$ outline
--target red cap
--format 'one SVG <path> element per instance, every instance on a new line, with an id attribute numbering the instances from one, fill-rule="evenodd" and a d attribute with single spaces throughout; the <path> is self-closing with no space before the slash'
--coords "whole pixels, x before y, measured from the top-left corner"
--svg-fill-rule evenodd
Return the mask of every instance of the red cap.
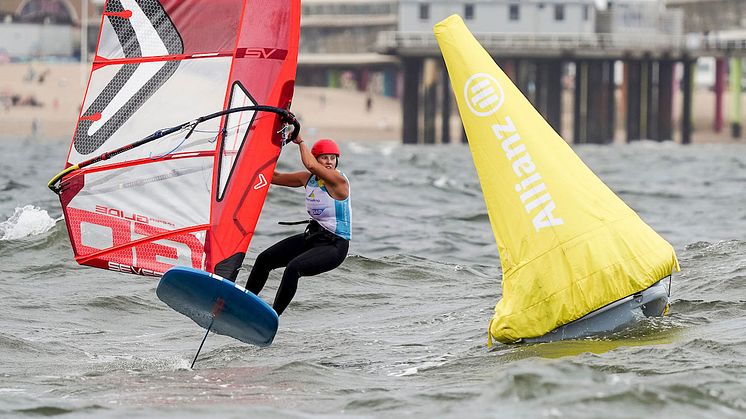
<path id="1" fill-rule="evenodd" d="M 336 142 L 330 139 L 320 139 L 312 146 L 311 152 L 314 157 L 325 154 L 335 154 L 338 158 L 340 155 L 340 151 L 338 146 Z"/>

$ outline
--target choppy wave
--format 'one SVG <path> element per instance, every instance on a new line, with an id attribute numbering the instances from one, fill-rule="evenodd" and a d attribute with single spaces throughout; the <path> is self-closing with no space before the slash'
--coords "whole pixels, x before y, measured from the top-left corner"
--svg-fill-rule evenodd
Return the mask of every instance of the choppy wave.
<path id="1" fill-rule="evenodd" d="M 4 182 L 4 184 L 0 183 L 0 192 L 8 192 L 16 190 L 24 189 L 28 189 L 28 185 L 21 183 L 11 179 L 8 180 Z"/>
<path id="2" fill-rule="evenodd" d="M 73 261 L 72 253 L 65 223 L 60 220 L 56 220 L 54 225 L 50 230 L 37 234 L 29 235 L 16 239 L 0 240 L 0 258 L 4 262 L 0 265 L 6 273 L 16 272 L 26 277 L 45 277 L 49 275 L 65 275 L 77 268 L 77 264 Z"/>
<path id="3" fill-rule="evenodd" d="M 7 353 L 13 352 L 34 353 L 41 353 L 45 352 L 43 346 L 24 339 L 4 333 L 0 333 L 0 347 Z"/>
<path id="4" fill-rule="evenodd" d="M 109 310 L 118 314 L 125 313 L 136 313 L 140 312 L 151 313 L 155 310 L 162 308 L 162 305 L 151 298 L 142 298 L 138 296 L 116 295 L 118 296 L 97 296 L 84 302 L 82 306 L 89 309 L 100 309 Z"/>
<path id="5" fill-rule="evenodd" d="M 14 214 L 5 221 L 0 222 L 0 241 L 5 240 L 16 240 L 45 233 L 54 227 L 57 220 L 50 217 L 47 211 L 38 207 L 31 205 L 24 205 L 26 206 L 16 208 Z"/>

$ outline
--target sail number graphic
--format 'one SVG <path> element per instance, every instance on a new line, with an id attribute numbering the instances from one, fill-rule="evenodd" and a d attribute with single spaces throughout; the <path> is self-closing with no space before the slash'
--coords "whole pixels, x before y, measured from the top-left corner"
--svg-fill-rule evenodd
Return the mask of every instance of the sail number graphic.
<path id="1" fill-rule="evenodd" d="M 491 75 L 484 73 L 478 73 L 471 76 L 466 82 L 464 86 L 464 96 L 467 105 L 471 112 L 477 116 L 483 117 L 488 116 L 496 112 L 502 106 L 504 99 L 504 93 L 502 88 L 496 79 Z"/>
<path id="2" fill-rule="evenodd" d="M 128 246 L 131 242 L 144 237 L 150 237 L 169 233 L 168 230 L 150 225 L 148 217 L 137 215 L 128 215 L 94 212 L 76 208 L 68 207 L 66 216 L 68 220 L 69 229 L 79 255 L 84 256 L 102 250 L 86 244 L 87 238 L 96 235 L 103 236 L 104 241 L 108 241 L 109 247 L 121 249 L 102 256 L 107 262 L 106 268 L 116 271 L 149 276 L 159 276 L 174 265 L 178 260 L 181 265 L 188 260 L 193 268 L 202 269 L 202 262 L 204 255 L 204 245 L 197 237 L 189 233 L 171 235 L 159 240 Z"/>

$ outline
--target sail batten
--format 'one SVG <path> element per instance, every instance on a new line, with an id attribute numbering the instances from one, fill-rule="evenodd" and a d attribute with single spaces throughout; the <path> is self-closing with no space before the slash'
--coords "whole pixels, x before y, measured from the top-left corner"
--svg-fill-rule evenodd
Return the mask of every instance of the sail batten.
<path id="1" fill-rule="evenodd" d="M 502 294 L 489 327 L 491 337 L 503 342 L 512 342 L 541 336 L 609 304 L 646 289 L 679 268 L 673 247 L 651 228 L 595 175 L 540 115 L 473 36 L 459 17 L 454 15 L 437 24 L 434 31 L 444 57 L 481 185 L 502 265 Z"/>

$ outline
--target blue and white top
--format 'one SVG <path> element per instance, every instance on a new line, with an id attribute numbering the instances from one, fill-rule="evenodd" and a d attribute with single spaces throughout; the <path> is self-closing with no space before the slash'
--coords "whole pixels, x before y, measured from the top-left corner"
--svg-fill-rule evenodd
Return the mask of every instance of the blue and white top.
<path id="1" fill-rule="evenodd" d="M 343 200 L 337 200 L 330 196 L 326 188 L 322 179 L 318 179 L 314 174 L 309 179 L 305 186 L 306 206 L 308 214 L 326 230 L 333 233 L 338 236 L 347 240 L 351 240 L 351 207 L 350 196 Z M 344 174 L 340 172 L 347 181 L 349 186 L 349 181 Z"/>

